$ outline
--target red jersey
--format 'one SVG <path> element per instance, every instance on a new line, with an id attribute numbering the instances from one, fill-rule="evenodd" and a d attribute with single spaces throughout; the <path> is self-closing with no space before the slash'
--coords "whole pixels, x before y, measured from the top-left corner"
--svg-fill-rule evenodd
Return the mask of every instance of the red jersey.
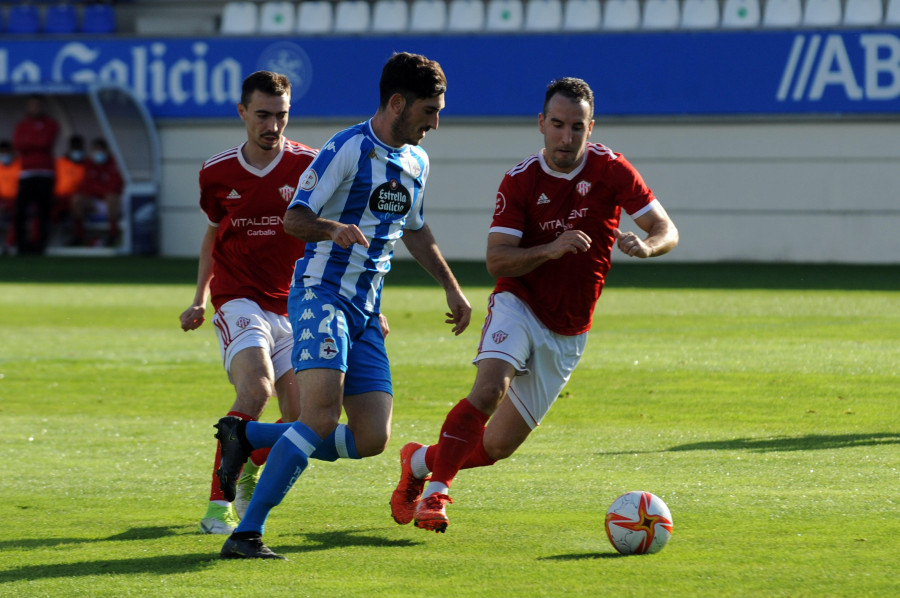
<path id="1" fill-rule="evenodd" d="M 87 161 L 84 168 L 84 173 L 78 189 L 79 193 L 94 198 L 102 198 L 111 194 L 121 194 L 123 189 L 123 181 L 117 165 L 112 158 L 108 157 L 104 163 L 97 163 L 92 160 Z"/>
<path id="2" fill-rule="evenodd" d="M 56 120 L 46 115 L 33 116 L 27 115 L 15 126 L 12 145 L 21 158 L 23 175 L 33 172 L 52 175 L 54 170 L 54 157 L 53 150 L 59 130 L 59 125 Z"/>
<path id="3" fill-rule="evenodd" d="M 295 262 L 304 254 L 304 242 L 284 232 L 283 217 L 297 187 L 300 176 L 319 151 L 286 139 L 283 151 L 263 171 L 246 163 L 241 152 L 242 145 L 213 156 L 204 163 L 199 175 L 201 193 L 200 204 L 211 224 L 218 227 L 213 253 L 213 277 L 210 284 L 212 305 L 217 309 L 228 301 L 239 298 L 253 299 L 263 309 L 281 315 L 287 315 L 287 300 Z"/>
<path id="4" fill-rule="evenodd" d="M 566 230 L 579 229 L 593 240 L 588 252 L 566 255 L 559 259 L 547 261 L 529 273 L 516 277 L 500 277 L 494 292 L 509 291 L 524 301 L 550 330 L 563 335 L 577 335 L 590 330 L 594 307 L 600 295 L 606 275 L 610 267 L 611 251 L 615 241 L 614 229 L 618 227 L 622 208 L 634 218 L 652 209 L 655 198 L 635 168 L 621 155 L 600 144 L 588 143 L 582 164 L 570 174 L 551 171 L 540 152 L 531 156 L 506 173 L 498 192 L 495 211 L 490 231 L 521 237 L 520 247 L 526 248 L 551 242 Z"/>

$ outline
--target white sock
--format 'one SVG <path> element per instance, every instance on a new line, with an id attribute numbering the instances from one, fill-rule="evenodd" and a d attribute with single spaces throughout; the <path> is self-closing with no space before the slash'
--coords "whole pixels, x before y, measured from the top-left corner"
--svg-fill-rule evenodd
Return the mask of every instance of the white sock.
<path id="1" fill-rule="evenodd" d="M 423 499 L 433 494 L 440 494 L 449 495 L 449 487 L 443 483 L 431 481 L 427 486 L 422 496 Z"/>
<path id="2" fill-rule="evenodd" d="M 413 454 L 410 460 L 410 464 L 411 470 L 414 476 L 419 479 L 424 479 L 430 472 L 425 463 L 425 456 L 428 446 L 423 446 Z"/>

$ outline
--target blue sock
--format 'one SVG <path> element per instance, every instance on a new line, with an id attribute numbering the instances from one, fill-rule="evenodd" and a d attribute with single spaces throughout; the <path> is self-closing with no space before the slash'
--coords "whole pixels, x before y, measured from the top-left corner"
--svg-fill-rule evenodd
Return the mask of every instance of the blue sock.
<path id="1" fill-rule="evenodd" d="M 263 534 L 266 520 L 271 509 L 279 504 L 308 464 L 308 458 L 322 441 L 308 426 L 296 421 L 273 446 L 265 467 L 244 516 L 234 532 L 256 532 Z"/>
<path id="2" fill-rule="evenodd" d="M 359 459 L 359 454 L 356 449 L 356 440 L 353 436 L 353 432 L 348 428 L 346 424 L 338 424 L 338 427 L 324 440 L 310 457 L 322 461 L 336 461 L 339 459 Z"/>
<path id="3" fill-rule="evenodd" d="M 333 433 L 326 438 L 310 456 L 310 458 L 325 461 L 334 461 L 340 458 L 360 459 L 355 443 L 355 439 L 351 430 L 344 424 L 339 424 Z M 247 439 L 254 449 L 272 447 L 286 430 L 291 428 L 292 423 L 263 423 L 251 421 L 247 423 L 246 430 Z"/>

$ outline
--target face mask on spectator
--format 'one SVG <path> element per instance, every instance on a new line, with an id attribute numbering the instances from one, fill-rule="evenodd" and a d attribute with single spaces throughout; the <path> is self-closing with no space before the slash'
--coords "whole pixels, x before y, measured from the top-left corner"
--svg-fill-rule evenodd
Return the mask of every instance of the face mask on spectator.
<path id="1" fill-rule="evenodd" d="M 1 155 L 0 156 L 0 163 L 1 163 L 6 166 L 10 165 L 13 161 L 13 156 L 10 154 L 3 154 Z"/>
<path id="2" fill-rule="evenodd" d="M 81 162 L 84 157 L 84 152 L 81 150 L 71 150 L 68 154 L 69 159 L 73 162 Z"/>
<path id="3" fill-rule="evenodd" d="M 94 162 L 98 164 L 104 164 L 107 160 L 107 156 L 106 152 L 100 151 L 96 151 L 92 153 L 92 158 Z"/>

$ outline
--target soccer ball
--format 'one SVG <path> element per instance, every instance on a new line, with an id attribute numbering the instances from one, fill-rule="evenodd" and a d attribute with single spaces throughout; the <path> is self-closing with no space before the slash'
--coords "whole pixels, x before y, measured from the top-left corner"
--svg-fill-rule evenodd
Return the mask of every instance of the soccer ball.
<path id="1" fill-rule="evenodd" d="M 623 555 L 656 553 L 663 549 L 673 533 L 673 521 L 668 507 L 660 498 L 649 492 L 641 491 L 633 491 L 624 494 L 617 498 L 610 507 L 606 515 L 605 526 L 608 538 L 615 549 Z"/>

